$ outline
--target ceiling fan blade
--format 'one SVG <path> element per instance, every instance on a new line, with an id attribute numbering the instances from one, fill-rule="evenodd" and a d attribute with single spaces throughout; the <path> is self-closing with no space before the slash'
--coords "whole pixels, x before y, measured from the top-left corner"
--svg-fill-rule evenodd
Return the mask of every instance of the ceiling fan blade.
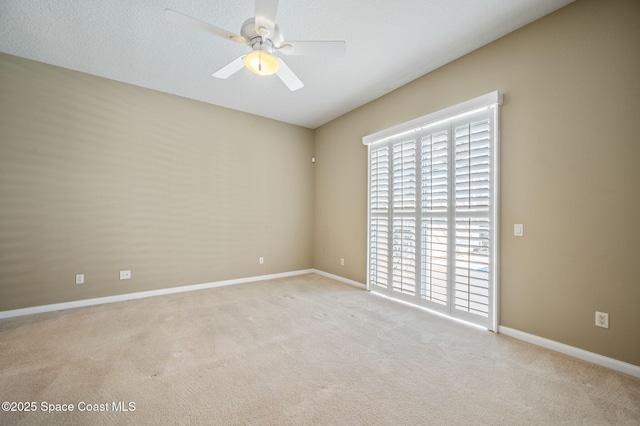
<path id="1" fill-rule="evenodd" d="M 171 9 L 165 9 L 165 18 L 169 21 L 190 27 L 200 31 L 206 32 L 213 35 L 240 43 L 244 44 L 248 41 L 241 36 L 223 29 L 188 16 L 175 11 Z"/>
<path id="2" fill-rule="evenodd" d="M 223 67 L 219 70 L 212 74 L 212 76 L 221 79 L 225 79 L 231 76 L 244 67 L 244 57 L 247 55 L 242 55 Z"/>
<path id="3" fill-rule="evenodd" d="M 310 56 L 344 56 L 346 52 L 346 41 L 285 41 L 278 47 L 278 51 L 287 55 Z"/>
<path id="4" fill-rule="evenodd" d="M 275 21 L 279 0 L 256 0 L 255 9 L 256 13 L 255 20 L 256 31 L 263 37 L 271 37 L 274 33 Z M 261 30 L 262 27 L 266 30 Z"/>
<path id="5" fill-rule="evenodd" d="M 291 91 L 294 91 L 302 88 L 304 85 L 299 79 L 281 58 L 276 57 L 276 58 L 280 65 L 277 75 Z"/>

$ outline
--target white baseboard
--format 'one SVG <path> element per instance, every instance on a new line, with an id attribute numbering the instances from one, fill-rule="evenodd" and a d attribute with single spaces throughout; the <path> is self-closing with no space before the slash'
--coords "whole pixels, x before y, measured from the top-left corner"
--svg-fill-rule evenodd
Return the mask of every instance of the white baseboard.
<path id="1" fill-rule="evenodd" d="M 319 270 L 313 269 L 313 273 L 324 276 L 328 278 L 348 284 L 362 289 L 366 289 L 366 285 L 353 280 L 348 279 L 337 275 L 332 274 Z"/>
<path id="2" fill-rule="evenodd" d="M 640 366 L 638 366 L 617 360 L 594 353 L 568 345 L 504 326 L 499 326 L 498 333 L 508 336 L 539 346 L 558 352 L 617 371 L 629 375 L 640 378 Z"/>
<path id="3" fill-rule="evenodd" d="M 282 273 L 250 277 L 244 278 L 192 285 L 183 286 L 125 294 L 89 299 L 61 303 L 38 306 L 5 311 L 0 311 L 0 319 L 3 319 L 40 313 L 57 311 L 62 310 L 103 304 L 144 298 L 206 289 L 238 284 L 288 277 L 312 273 L 316 271 L 312 269 Z"/>

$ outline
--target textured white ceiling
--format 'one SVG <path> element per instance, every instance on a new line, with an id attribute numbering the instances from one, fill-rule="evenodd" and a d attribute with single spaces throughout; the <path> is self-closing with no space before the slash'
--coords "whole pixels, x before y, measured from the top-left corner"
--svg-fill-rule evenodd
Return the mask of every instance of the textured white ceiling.
<path id="1" fill-rule="evenodd" d="M 305 84 L 304 88 L 291 93 L 276 76 L 260 77 L 244 69 L 225 81 L 211 77 L 212 73 L 247 51 L 248 47 L 165 21 L 164 10 L 169 8 L 236 33 L 247 18 L 254 16 L 254 0 L 0 0 L 0 51 L 14 55 L 270 118 L 310 128 L 315 128 L 482 46 L 570 3 L 575 0 L 280 0 L 276 21 L 282 30 L 285 40 L 346 40 L 348 53 L 342 58 L 328 58 L 283 56 L 284 60 Z"/>

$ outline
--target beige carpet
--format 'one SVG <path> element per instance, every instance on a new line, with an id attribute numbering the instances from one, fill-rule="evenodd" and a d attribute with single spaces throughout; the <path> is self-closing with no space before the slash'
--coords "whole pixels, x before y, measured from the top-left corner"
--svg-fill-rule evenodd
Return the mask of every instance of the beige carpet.
<path id="1" fill-rule="evenodd" d="M 615 424 L 620 425 L 640 424 L 640 380 L 503 336 L 461 325 L 314 274 L 10 319 L 0 321 L 0 401 L 35 402 L 36 412 L 0 412 L 1 425 L 181 424 L 358 425 L 478 424 L 497 425 Z M 74 404 L 73 412 L 42 412 L 49 404 Z M 106 411 L 86 411 L 87 407 Z"/>

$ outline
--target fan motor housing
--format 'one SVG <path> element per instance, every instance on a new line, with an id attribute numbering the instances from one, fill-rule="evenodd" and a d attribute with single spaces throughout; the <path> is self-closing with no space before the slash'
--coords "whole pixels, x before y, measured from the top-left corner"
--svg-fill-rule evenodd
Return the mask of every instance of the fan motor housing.
<path id="1" fill-rule="evenodd" d="M 284 40 L 282 32 L 280 30 L 279 26 L 275 23 L 273 34 L 267 35 L 263 35 L 259 33 L 256 27 L 255 22 L 255 18 L 248 18 L 243 24 L 240 32 L 247 42 L 248 45 L 253 46 L 257 41 L 253 39 L 259 38 L 264 41 L 269 40 L 275 47 L 279 47 L 283 40 Z"/>

